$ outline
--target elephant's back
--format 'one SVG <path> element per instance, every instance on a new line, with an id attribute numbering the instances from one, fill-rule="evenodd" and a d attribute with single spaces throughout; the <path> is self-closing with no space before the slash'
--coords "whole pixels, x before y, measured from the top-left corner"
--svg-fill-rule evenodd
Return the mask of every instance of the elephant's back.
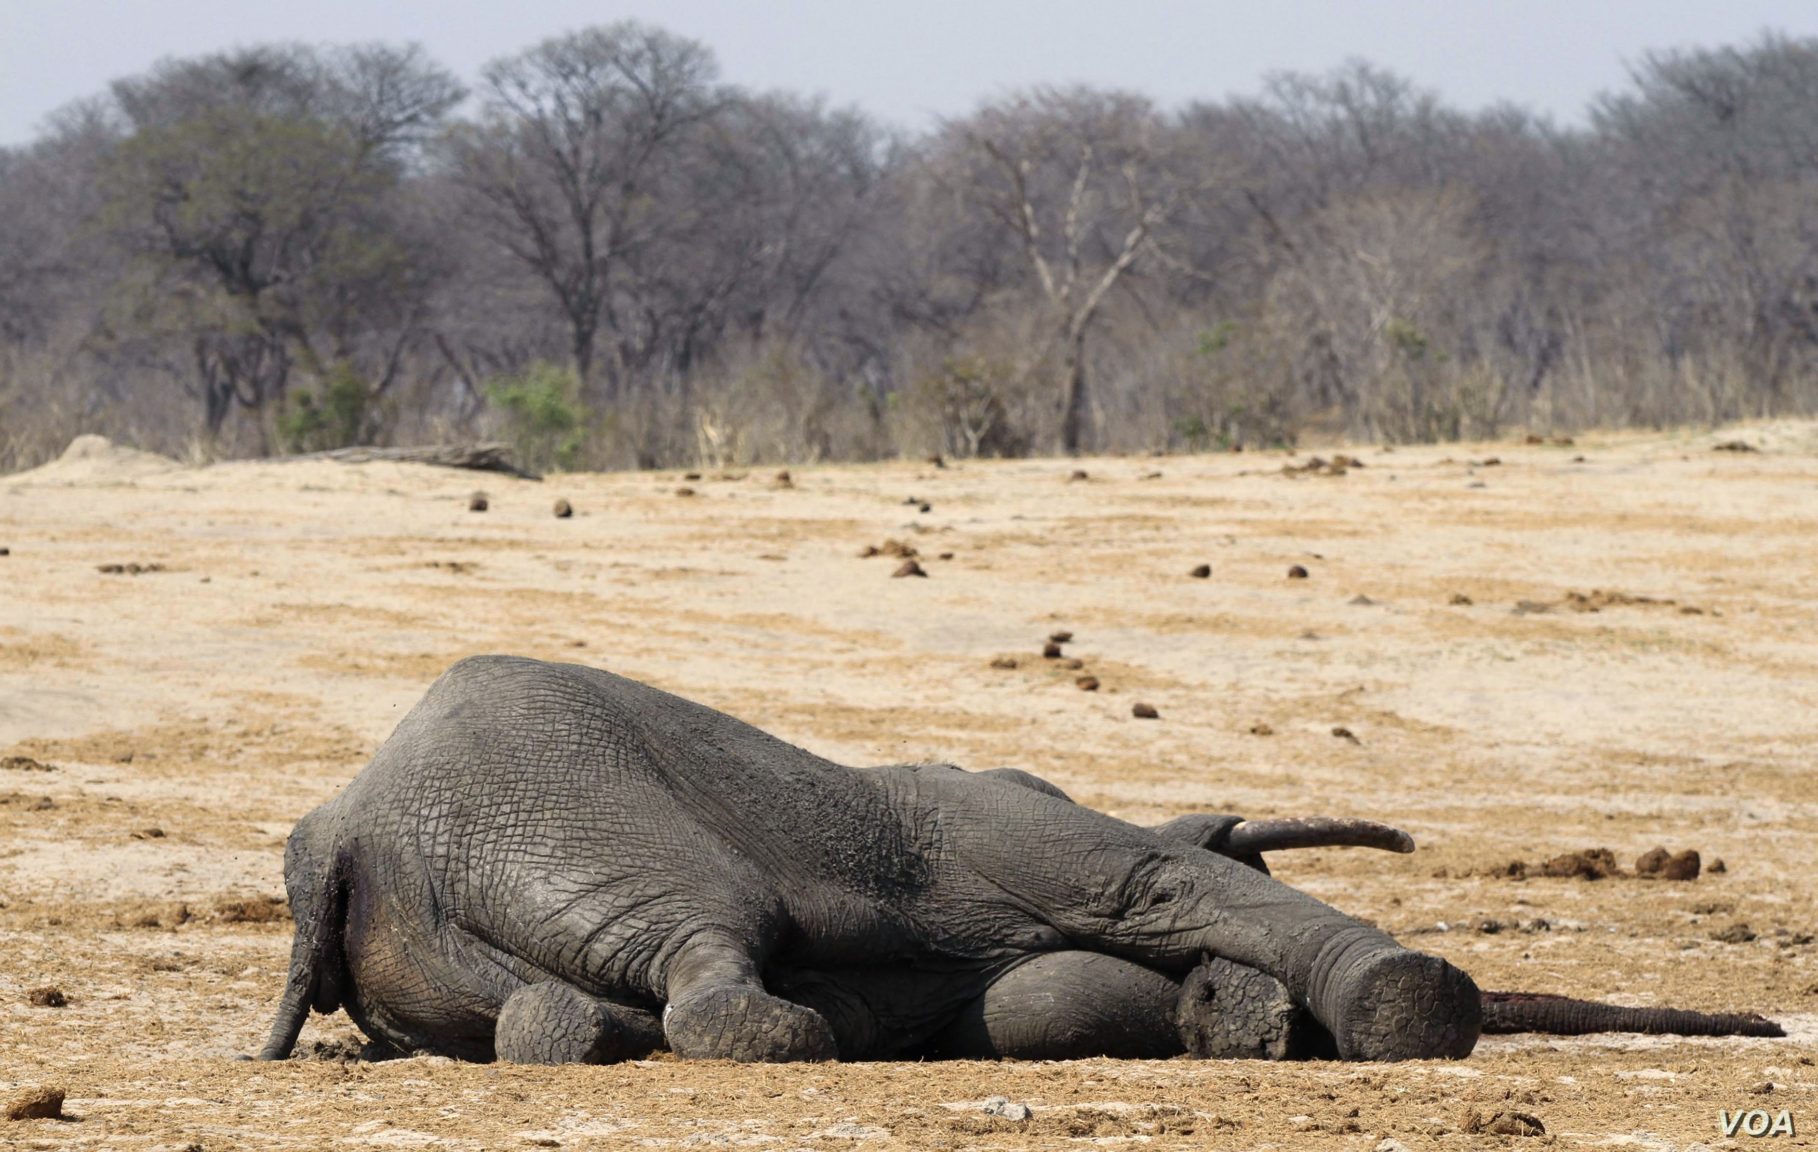
<path id="1" fill-rule="evenodd" d="M 636 718 L 618 700 L 573 673 L 584 670 L 517 657 L 485 656 L 462 660 L 443 674 L 398 725 L 354 784 L 375 800 L 386 795 L 423 802 L 475 800 L 482 807 L 572 803 L 576 792 L 592 792 L 626 774 L 637 774 L 646 762 Z"/>
<path id="2" fill-rule="evenodd" d="M 817 808 L 866 788 L 856 774 L 710 708 L 599 669 L 509 656 L 479 656 L 460 661 L 435 682 L 349 789 L 352 804 L 415 810 L 438 837 L 487 838 L 537 829 L 536 835 L 555 835 L 567 827 L 595 836 L 604 825 L 663 819 L 666 811 L 714 825 L 724 816 L 728 831 L 762 818 L 792 797 L 811 798 Z"/>
<path id="3" fill-rule="evenodd" d="M 419 868 L 450 903 L 473 909 L 493 893 L 549 889 L 554 904 L 581 890 L 632 891 L 660 874 L 675 891 L 740 889 L 728 898 L 762 904 L 768 891 L 785 891 L 815 906 L 851 889 L 862 902 L 881 884 L 892 890 L 924 882 L 898 811 L 876 775 L 833 764 L 710 708 L 601 670 L 490 655 L 461 661 L 436 682 L 338 802 L 356 827 L 386 831 L 368 841 L 401 871 Z"/>

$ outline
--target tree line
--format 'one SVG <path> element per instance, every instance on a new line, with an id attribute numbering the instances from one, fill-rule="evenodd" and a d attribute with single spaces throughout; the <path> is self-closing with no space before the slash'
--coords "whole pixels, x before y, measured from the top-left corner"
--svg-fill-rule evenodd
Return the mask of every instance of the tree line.
<path id="1" fill-rule="evenodd" d="M 1818 411 L 1818 42 L 1768 34 L 1745 46 L 1649 55 L 1573 129 L 1510 105 L 1469 114 L 1368 63 L 1271 78 L 1256 95 L 1166 109 L 1130 92 L 1059 86 L 1014 94 L 915 134 L 823 102 L 723 84 L 709 48 L 654 27 L 625 22 L 566 34 L 493 62 L 469 85 L 412 47 L 271 45 L 167 62 L 55 114 L 32 144 L 0 151 L 0 469 L 35 464 L 82 430 L 203 457 L 504 436 L 537 467 L 642 467 L 894 456 L 1205 450 L 1290 444 L 1311 430 L 1371 440 L 1420 441 L 1602 426 L 1703 422 Z"/>

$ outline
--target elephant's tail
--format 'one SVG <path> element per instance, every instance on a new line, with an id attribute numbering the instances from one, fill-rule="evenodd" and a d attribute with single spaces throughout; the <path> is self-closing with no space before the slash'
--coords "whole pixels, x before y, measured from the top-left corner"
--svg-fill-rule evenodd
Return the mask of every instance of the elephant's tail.
<path id="1" fill-rule="evenodd" d="M 268 1038 L 257 1059 L 278 1061 L 289 1056 L 311 1009 L 328 1014 L 340 1007 L 345 982 L 342 937 L 347 901 L 347 886 L 340 861 L 311 852 L 303 822 L 298 825 L 287 851 L 286 878 L 295 930 L 286 987 Z"/>
<path id="2" fill-rule="evenodd" d="M 1508 992 L 1482 992 L 1483 1033 L 1540 1033 L 1556 1035 L 1578 1035 L 1607 1032 L 1626 1032 L 1704 1036 L 1782 1037 L 1786 1034 L 1778 1024 L 1757 1014 L 1708 1013 L 1666 1008 L 1636 1008 L 1550 995 Z"/>

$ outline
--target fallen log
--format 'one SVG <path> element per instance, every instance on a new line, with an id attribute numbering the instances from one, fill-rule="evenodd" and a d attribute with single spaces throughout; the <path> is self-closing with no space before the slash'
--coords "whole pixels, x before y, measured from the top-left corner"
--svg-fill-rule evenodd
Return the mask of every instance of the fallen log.
<path id="1" fill-rule="evenodd" d="M 346 463 L 365 463 L 379 461 L 401 462 L 508 474 L 524 479 L 541 481 L 542 475 L 519 468 L 511 459 L 509 447 L 503 443 L 490 442 L 476 444 L 393 447 L 350 447 L 283 457 L 282 460 L 326 459 Z"/>

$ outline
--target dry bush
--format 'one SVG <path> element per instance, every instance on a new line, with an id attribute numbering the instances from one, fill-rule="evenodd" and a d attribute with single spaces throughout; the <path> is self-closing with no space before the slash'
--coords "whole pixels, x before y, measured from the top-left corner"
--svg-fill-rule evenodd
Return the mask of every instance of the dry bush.
<path id="1" fill-rule="evenodd" d="M 956 340 L 913 339 L 905 342 L 896 371 L 901 387 L 889 396 L 887 428 L 893 448 L 905 455 L 943 454 L 958 457 L 1023 457 L 1053 439 L 1059 424 L 1057 373 L 1061 370 L 1061 359 L 1039 309 L 1006 308 L 971 326 Z"/>
<path id="2" fill-rule="evenodd" d="M 692 381 L 688 404 L 678 405 L 679 424 L 692 430 L 693 445 L 679 446 L 694 462 L 713 467 L 767 463 L 810 463 L 832 459 L 866 458 L 877 454 L 875 423 L 850 391 L 814 366 L 798 348 L 779 343 L 742 349 Z"/>

